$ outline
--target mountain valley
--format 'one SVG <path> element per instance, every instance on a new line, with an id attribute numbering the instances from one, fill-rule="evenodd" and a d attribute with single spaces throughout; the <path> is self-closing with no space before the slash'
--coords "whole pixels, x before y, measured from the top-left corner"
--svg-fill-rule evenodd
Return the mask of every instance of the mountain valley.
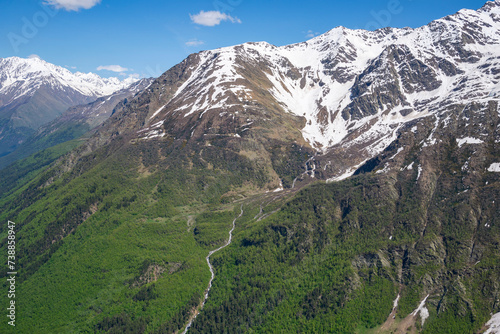
<path id="1" fill-rule="evenodd" d="M 154 80 L 97 83 L 82 75 L 85 88 L 52 96 L 63 106 L 42 121 L 25 114 L 20 129 L 29 128 L 14 158 L 1 160 L 0 221 L 16 221 L 19 320 L 16 332 L 56 333 L 416 333 L 492 333 L 492 322 L 500 311 L 500 0 L 490 1 L 477 11 L 465 9 L 416 29 L 351 30 L 340 26 L 305 42 L 279 47 L 260 41 L 192 54 Z M 12 125 L 20 111 L 14 111 L 15 92 L 21 88 L 2 72 L 5 60 L 0 60 L 0 113 L 11 116 L 3 123 Z M 46 87 L 38 87 L 23 109 L 38 105 Z M 7 255 L 8 228 L 0 225 L 0 249 Z M 15 332 L 1 323 L 3 333 Z M 19 131 L 5 125 L 2 131 Z"/>

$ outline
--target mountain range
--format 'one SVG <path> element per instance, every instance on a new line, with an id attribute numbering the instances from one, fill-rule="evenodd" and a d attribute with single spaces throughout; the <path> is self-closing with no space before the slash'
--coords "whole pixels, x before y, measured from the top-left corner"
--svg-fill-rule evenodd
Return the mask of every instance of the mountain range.
<path id="1" fill-rule="evenodd" d="M 92 73 L 72 73 L 68 69 L 48 63 L 38 58 L 23 59 L 15 57 L 0 59 L 0 157 L 10 153 L 30 135 L 41 126 L 53 120 L 67 109 L 73 106 L 90 103 L 101 97 L 110 95 L 133 84 L 137 79 L 129 78 L 122 81 L 116 78 L 102 78 Z"/>
<path id="2" fill-rule="evenodd" d="M 169 123 L 168 128 L 191 129 L 189 133 L 172 133 L 175 137 L 198 138 L 211 132 L 220 133 L 212 127 L 208 129 L 205 124 L 226 123 L 228 118 L 234 119 L 235 128 L 227 134 L 240 135 L 250 134 L 268 121 L 270 110 L 297 119 L 294 134 L 289 135 L 297 142 L 305 142 L 314 150 L 328 156 L 317 161 L 330 177 L 344 177 L 351 174 L 364 162 L 380 153 L 394 141 L 400 128 L 416 119 L 435 117 L 438 123 L 447 118 L 443 113 L 457 104 L 480 103 L 486 104 L 500 97 L 499 76 L 500 71 L 498 2 L 491 2 L 478 11 L 464 10 L 417 29 L 384 29 L 373 32 L 336 28 L 307 42 L 281 47 L 277 47 L 264 43 L 252 43 L 204 52 L 190 57 L 174 69 L 183 73 L 171 85 L 163 83 L 158 96 L 148 92 L 151 98 L 147 100 L 149 110 L 140 121 L 144 124 L 140 137 L 146 137 L 169 134 L 159 129 L 161 124 Z M 335 152 L 335 160 L 339 160 L 338 151 L 349 151 L 348 164 L 330 160 L 328 152 Z M 177 75 L 173 69 L 167 73 Z"/>
<path id="3" fill-rule="evenodd" d="M 40 151 L 44 150 L 62 143 L 78 139 L 83 140 L 82 136 L 90 134 L 92 130 L 104 122 L 112 113 L 115 107 L 126 98 L 130 98 L 137 94 L 151 84 L 154 79 L 141 79 L 109 95 L 101 97 L 90 103 L 70 107 L 59 116 L 53 120 L 41 126 L 21 143 L 17 146 L 15 150 L 9 154 L 0 158 L 0 169 L 6 167 L 14 162 Z"/>
<path id="4" fill-rule="evenodd" d="M 16 221 L 19 303 L 20 331 L 122 333 L 405 333 L 494 333 L 500 310 L 500 176 L 500 0 L 495 0 L 476 11 L 465 9 L 416 29 L 350 30 L 342 26 L 302 43 L 278 47 L 261 41 L 194 53 L 154 80 L 139 81 L 123 91 L 73 109 L 38 131 L 36 142 L 76 124 L 86 136 L 68 146 L 57 134 L 57 145 L 1 170 L 0 220 Z M 7 249 L 6 226 L 2 225 L 0 248 Z"/>

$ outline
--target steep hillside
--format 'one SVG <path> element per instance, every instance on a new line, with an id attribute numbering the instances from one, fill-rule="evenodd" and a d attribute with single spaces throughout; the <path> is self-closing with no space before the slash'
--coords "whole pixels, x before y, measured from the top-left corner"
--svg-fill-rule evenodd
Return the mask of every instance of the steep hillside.
<path id="1" fill-rule="evenodd" d="M 488 125 L 482 134 L 484 141 L 470 136 L 461 120 L 449 119 L 448 127 L 439 127 L 433 134 L 436 145 L 425 145 L 426 134 L 435 130 L 433 122 L 415 122 L 409 130 L 399 134 L 393 145 L 357 171 L 355 176 L 340 182 L 314 184 L 299 193 L 276 213 L 261 220 L 262 214 L 256 205 L 249 214 L 254 219 L 240 225 L 240 232 L 230 249 L 213 261 L 218 269 L 212 296 L 190 332 L 196 333 L 219 332 L 281 332 L 354 333 L 373 328 L 373 333 L 477 333 L 493 314 L 500 312 L 500 247 L 499 171 L 496 167 L 500 151 L 497 144 L 499 119 L 497 103 L 488 106 L 474 105 L 463 110 L 472 121 Z"/>

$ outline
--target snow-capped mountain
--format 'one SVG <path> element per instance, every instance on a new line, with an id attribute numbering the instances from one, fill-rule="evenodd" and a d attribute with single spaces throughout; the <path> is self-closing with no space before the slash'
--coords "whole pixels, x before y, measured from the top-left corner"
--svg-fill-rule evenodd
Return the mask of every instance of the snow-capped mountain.
<path id="1" fill-rule="evenodd" d="M 4 157 L 0 157 L 0 169 L 5 167 L 20 159 L 42 150 L 79 137 L 97 127 L 105 121 L 110 116 L 117 105 L 125 100 L 133 97 L 141 92 L 153 82 L 154 78 L 145 78 L 137 81 L 125 88 L 115 92 L 110 95 L 101 97 L 93 102 L 68 108 L 64 113 L 52 121 L 38 128 L 34 134 L 28 138 L 12 153 Z"/>
<path id="2" fill-rule="evenodd" d="M 500 1 L 494 1 L 476 11 L 464 10 L 416 29 L 351 30 L 340 27 L 303 43 L 279 47 L 264 43 L 250 43 L 193 54 L 112 108 L 114 96 L 103 97 L 88 105 L 74 108 L 38 132 L 42 138 L 31 147 L 37 148 L 47 142 L 72 139 L 76 130 L 90 135 L 72 143 L 78 146 L 66 154 L 48 151 L 0 172 L 3 217 L 16 221 L 21 236 L 20 262 L 26 291 L 43 294 L 49 281 L 56 283 L 50 291 L 62 291 L 53 301 L 75 297 L 71 287 L 87 282 L 78 297 L 81 304 L 68 300 L 69 312 L 59 312 L 61 330 L 122 332 L 139 328 L 179 333 L 190 324 L 192 332 L 276 332 L 279 327 L 288 331 L 353 332 L 364 326 L 380 332 L 475 333 L 500 309 L 500 200 Z M 192 289 L 167 316 L 156 317 L 155 305 L 165 311 L 159 299 L 147 305 L 151 316 L 143 312 L 144 298 L 136 298 L 155 285 L 179 287 L 179 278 Z M 215 224 L 228 226 L 232 219 L 231 249 L 220 253 L 210 269 L 217 274 L 208 300 L 197 292 L 213 285 L 195 264 L 204 263 L 207 250 L 225 242 L 227 231 L 215 238 Z M 54 319 L 37 297 L 26 302 L 33 328 L 53 328 Z M 101 282 L 116 280 L 118 301 L 127 299 L 140 304 L 118 303 L 97 309 L 99 298 L 108 286 L 90 287 L 97 271 Z M 99 263 L 91 269 L 80 254 L 92 253 L 96 258 L 111 256 L 115 246 L 120 261 L 106 274 Z M 71 274 L 54 281 L 52 272 L 81 272 L 89 278 L 73 280 Z M 84 131 L 101 117 L 112 114 L 91 132 Z M 263 292 L 239 299 L 259 286 Z M 114 242 L 102 248 L 103 237 Z M 146 279 L 157 272 L 158 282 Z M 354 317 L 368 319 L 367 323 L 353 321 Z M 120 256 L 122 249 L 132 256 Z M 82 321 L 82 309 L 89 317 Z"/>
<path id="3" fill-rule="evenodd" d="M 250 43 L 203 52 L 191 56 L 164 74 L 139 99 L 128 106 L 128 111 L 136 120 L 138 137 L 146 139 L 168 136 L 187 139 L 198 139 L 213 135 L 250 136 L 261 128 L 273 129 L 277 138 L 287 137 L 300 144 L 304 141 L 321 155 L 309 163 L 335 178 L 349 176 L 364 162 L 380 153 L 394 141 L 403 127 L 416 119 L 434 117 L 437 128 L 448 115 L 445 111 L 451 106 L 472 103 L 486 103 L 500 100 L 500 0 L 487 2 L 480 10 L 463 10 L 417 29 L 399 29 L 387 28 L 375 31 L 353 30 L 339 27 L 306 42 L 280 47 L 264 43 Z M 426 142 L 429 146 L 434 142 L 431 134 Z"/>
<path id="4" fill-rule="evenodd" d="M 37 58 L 24 59 L 15 57 L 0 59 L 0 157 L 11 152 L 39 127 L 51 121 L 63 113 L 67 108 L 78 105 L 90 103 L 103 96 L 107 96 L 127 87 L 134 83 L 137 79 L 129 78 L 122 81 L 116 78 L 102 78 L 92 73 L 73 73 L 66 69 L 46 62 Z"/>
<path id="5" fill-rule="evenodd" d="M 51 64 L 39 58 L 33 58 L 25 59 L 17 57 L 6 58 L 0 59 L 0 94 L 1 98 L 0 107 L 7 106 L 23 96 L 31 96 L 35 94 L 37 90 L 46 85 L 55 90 L 73 90 L 83 96 L 95 98 L 111 94 L 132 84 L 137 79 L 129 78 L 121 81 L 117 78 L 102 78 L 96 74 L 92 73 L 83 73 L 79 72 L 73 73 L 65 68 Z"/>

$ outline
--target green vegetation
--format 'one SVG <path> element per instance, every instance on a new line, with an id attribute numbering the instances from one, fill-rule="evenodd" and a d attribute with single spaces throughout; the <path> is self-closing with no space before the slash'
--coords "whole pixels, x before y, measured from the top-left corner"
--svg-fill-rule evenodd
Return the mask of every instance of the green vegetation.
<path id="1" fill-rule="evenodd" d="M 79 175 L 68 173 L 60 174 L 57 166 L 35 176 L 31 182 L 1 200 L 1 221 L 12 220 L 16 222 L 17 243 L 18 289 L 17 302 L 21 305 L 30 305 L 34 307 L 19 308 L 17 332 L 51 333 L 56 332 L 132 332 L 146 330 L 150 332 L 184 325 L 193 307 L 200 302 L 210 276 L 205 259 L 209 250 L 221 246 L 227 238 L 227 233 L 236 214 L 232 205 L 221 204 L 221 196 L 230 190 L 232 185 L 244 182 L 243 178 L 220 169 L 184 168 L 170 168 L 160 171 L 148 161 L 148 148 L 142 151 L 140 163 L 136 159 L 122 160 L 123 154 L 134 157 L 140 144 L 106 157 L 103 164 L 93 164 L 93 158 L 107 153 L 97 151 L 95 156 L 80 160 L 73 169 L 80 171 Z M 185 152 L 180 148 L 170 147 L 170 163 L 182 165 Z M 6 248 L 6 228 L 2 226 L 2 248 Z"/>
<path id="2" fill-rule="evenodd" d="M 495 303 L 495 278 L 499 276 L 498 253 L 490 258 L 487 265 L 470 270 L 467 266 L 454 273 L 436 262 L 435 236 L 420 235 L 420 221 L 426 216 L 417 202 L 419 194 L 412 181 L 396 183 L 387 178 L 364 175 L 341 182 L 328 185 L 317 184 L 302 191 L 293 199 L 284 205 L 279 212 L 259 222 L 247 216 L 246 222 L 240 222 L 234 243 L 220 254 L 215 255 L 213 262 L 217 270 L 214 286 L 204 310 L 193 325 L 192 333 L 353 333 L 380 326 L 388 317 L 397 294 L 398 286 L 402 285 L 401 298 L 398 309 L 398 319 L 404 318 L 416 308 L 427 293 L 432 294 L 426 306 L 430 309 L 431 317 L 424 328 L 424 333 L 474 333 L 488 320 L 490 311 Z M 445 291 L 428 291 L 428 278 L 447 276 L 442 282 Z M 464 236 L 456 242 L 463 247 L 469 236 Z M 445 217 L 451 214 L 441 207 L 439 216 Z M 395 196 L 393 190 L 398 188 L 401 196 Z M 414 325 L 420 331 L 421 327 L 419 319 Z M 453 223 L 460 224 L 461 220 L 457 217 Z M 463 291 L 458 291 L 463 284 L 467 285 Z M 446 227 L 440 233 L 448 233 Z M 405 223 L 403 228 L 397 222 Z"/>
<path id="3" fill-rule="evenodd" d="M 474 198 L 464 202 L 455 188 L 463 176 L 453 167 L 436 181 L 432 199 L 415 181 L 415 174 L 409 171 L 393 176 L 367 173 L 334 184 L 315 183 L 297 193 L 264 193 L 271 177 L 254 162 L 226 148 L 223 140 L 213 140 L 210 146 L 165 138 L 157 141 L 117 141 L 87 154 L 77 154 L 84 146 L 59 159 L 57 164 L 49 164 L 77 144 L 72 142 L 39 153 L 3 171 L 0 221 L 16 221 L 18 281 L 16 301 L 19 305 L 15 333 L 171 333 L 182 329 L 201 303 L 210 275 L 205 259 L 208 252 L 224 244 L 233 219 L 238 216 L 241 204 L 245 213 L 237 220 L 232 244 L 211 256 L 216 276 L 207 302 L 190 329 L 190 333 L 372 333 L 387 320 L 397 294 L 401 295 L 396 321 L 403 321 L 427 295 L 430 316 L 422 328 L 418 318 L 415 327 L 425 333 L 474 333 L 486 322 L 496 302 L 496 283 L 500 274 L 497 223 L 488 232 L 472 224 L 476 203 L 485 203 L 495 196 L 496 187 L 487 186 Z M 288 183 L 300 172 L 308 156 L 297 147 L 282 151 L 277 145 L 271 157 L 279 175 L 289 175 Z M 497 213 L 486 204 L 482 204 L 479 222 L 498 222 Z M 481 263 L 471 262 L 471 240 L 481 250 Z M 5 257 L 7 231 L 3 223 L 0 228 L 0 247 Z M 15 332 L 2 322 L 0 332 Z M 4 275 L 1 288 L 7 289 Z"/>
<path id="4" fill-rule="evenodd" d="M 352 265 L 359 254 L 368 257 L 383 244 L 375 235 L 370 239 L 358 229 L 343 231 L 341 225 L 352 222 L 354 214 L 349 212 L 346 195 L 342 193 L 344 186 L 351 189 L 347 196 L 351 202 L 362 199 L 363 187 L 367 187 L 368 180 L 359 180 L 353 183 L 333 186 L 317 185 L 301 192 L 296 198 L 289 202 L 277 213 L 261 221 L 249 220 L 237 233 L 234 243 L 220 255 L 215 255 L 213 263 L 218 269 L 213 289 L 206 306 L 193 326 L 192 333 L 301 332 L 313 333 L 317 332 L 352 333 L 359 327 L 372 328 L 384 322 L 392 308 L 392 302 L 397 294 L 390 268 L 362 266 L 358 268 Z M 373 224 L 381 226 L 375 222 L 386 213 L 369 212 L 365 214 L 357 212 L 356 219 L 368 225 Z M 365 205 L 375 205 L 379 199 L 374 198 Z"/>
<path id="5" fill-rule="evenodd" d="M 0 198 L 6 196 L 9 192 L 22 186 L 32 180 L 37 175 L 43 171 L 52 163 L 61 156 L 73 149 L 79 144 L 78 141 L 69 141 L 41 151 L 11 165 L 3 169 L 0 169 Z"/>
<path id="6" fill-rule="evenodd" d="M 0 158 L 0 170 L 14 163 L 31 155 L 54 147 L 58 145 L 62 147 L 66 146 L 76 139 L 81 137 L 91 129 L 87 124 L 67 124 L 47 134 L 48 130 L 42 133 L 36 133 L 26 139 L 24 143 L 18 146 L 14 152 Z"/>

